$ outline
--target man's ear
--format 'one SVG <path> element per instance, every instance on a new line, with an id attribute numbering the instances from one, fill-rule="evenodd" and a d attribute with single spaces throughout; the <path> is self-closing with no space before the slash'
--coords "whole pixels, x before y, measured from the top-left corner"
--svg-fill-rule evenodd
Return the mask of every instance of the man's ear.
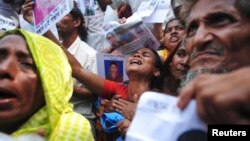
<path id="1" fill-rule="evenodd" d="M 154 72 L 154 76 L 158 77 L 159 75 L 160 77 L 160 73 L 161 73 L 158 69 Z"/>
<path id="2" fill-rule="evenodd" d="M 73 21 L 74 22 L 74 26 L 77 27 L 79 27 L 81 23 L 81 20 L 78 18 Z"/>

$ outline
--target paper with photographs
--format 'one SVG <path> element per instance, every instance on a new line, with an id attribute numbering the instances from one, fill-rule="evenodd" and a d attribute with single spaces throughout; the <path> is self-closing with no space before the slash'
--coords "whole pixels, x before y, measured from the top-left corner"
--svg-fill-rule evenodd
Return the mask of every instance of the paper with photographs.
<path id="1" fill-rule="evenodd" d="M 196 111 L 196 103 L 193 99 L 189 104 L 184 110 L 180 110 L 177 106 L 177 97 L 171 96 L 166 94 L 154 92 L 144 92 L 141 96 L 137 106 L 135 115 L 126 135 L 126 140 L 129 141 L 206 141 L 207 135 L 207 126 L 199 117 Z"/>
<path id="2" fill-rule="evenodd" d="M 97 56 L 97 63 L 98 75 L 106 79 L 120 83 L 121 83 L 124 81 L 128 80 L 128 78 L 126 74 L 125 69 L 126 65 L 127 57 L 126 55 L 120 55 L 106 54 L 98 53 Z"/>
<path id="3" fill-rule="evenodd" d="M 149 47 L 153 49 L 157 50 L 160 45 L 158 41 L 151 32 L 143 23 L 141 19 L 135 16 L 131 16 L 133 17 L 128 18 L 125 24 L 120 24 L 117 22 L 111 22 L 104 27 L 106 38 L 110 44 L 113 48 L 118 50 L 119 51 L 123 54 L 128 54 L 132 53 L 132 52 L 144 47 Z"/>
<path id="4" fill-rule="evenodd" d="M 54 25 L 67 14 L 70 12 L 73 7 L 73 1 L 69 0 L 35 0 L 34 13 L 33 11 L 34 17 L 34 21 L 35 29 L 36 33 L 41 34 L 43 34 L 51 27 L 49 26 Z"/>
<path id="5" fill-rule="evenodd" d="M 89 16 L 94 15 L 95 15 L 95 12 L 94 7 L 95 3 L 94 2 L 96 1 L 92 0 L 76 0 L 77 4 L 83 15 Z"/>
<path id="6" fill-rule="evenodd" d="M 159 0 L 159 1 L 155 9 L 151 14 L 150 16 L 145 17 L 141 18 L 143 19 L 143 22 L 148 23 L 164 23 L 165 19 L 166 21 L 167 15 L 168 14 L 174 15 L 171 4 L 171 0 Z"/>

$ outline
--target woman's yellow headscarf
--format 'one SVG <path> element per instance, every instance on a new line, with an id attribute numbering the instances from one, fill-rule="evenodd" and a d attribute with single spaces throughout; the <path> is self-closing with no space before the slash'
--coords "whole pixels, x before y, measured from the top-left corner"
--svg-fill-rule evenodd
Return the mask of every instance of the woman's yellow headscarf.
<path id="1" fill-rule="evenodd" d="M 71 68 L 69 64 L 66 56 L 61 48 L 51 41 L 44 37 L 36 34 L 19 29 L 20 30 L 16 30 L 10 31 L 5 34 L 17 34 L 21 35 L 25 38 L 30 52 L 36 65 L 41 82 L 43 87 L 46 105 L 34 114 L 27 122 L 22 125 L 20 129 L 13 133 L 14 136 L 18 136 L 31 133 L 35 133 L 39 130 L 43 129 L 47 132 L 45 138 L 50 141 L 90 141 L 94 140 L 90 128 L 91 128 L 88 120 L 81 115 L 76 113 L 72 109 L 72 105 L 68 102 L 72 95 L 73 87 L 72 79 L 71 74 Z"/>

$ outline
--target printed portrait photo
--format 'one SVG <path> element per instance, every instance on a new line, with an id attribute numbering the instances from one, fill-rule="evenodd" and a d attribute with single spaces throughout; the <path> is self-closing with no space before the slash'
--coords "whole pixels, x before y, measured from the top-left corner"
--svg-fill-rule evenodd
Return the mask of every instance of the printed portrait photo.
<path id="1" fill-rule="evenodd" d="M 109 80 L 121 83 L 123 80 L 123 61 L 117 60 L 104 60 L 105 72 L 105 78 Z"/>

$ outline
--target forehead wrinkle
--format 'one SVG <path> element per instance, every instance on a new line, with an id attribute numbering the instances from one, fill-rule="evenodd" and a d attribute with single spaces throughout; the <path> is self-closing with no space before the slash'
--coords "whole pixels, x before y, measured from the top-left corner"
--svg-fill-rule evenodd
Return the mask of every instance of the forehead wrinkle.
<path id="1" fill-rule="evenodd" d="M 218 13 L 223 13 L 231 15 L 234 13 L 238 13 L 239 11 L 236 9 L 235 4 L 236 1 L 234 0 L 226 0 L 226 2 L 224 2 L 221 0 L 216 0 L 216 3 L 209 1 L 209 5 L 203 7 L 198 4 L 196 4 L 200 2 L 199 0 L 191 9 L 190 15 L 187 17 L 186 22 L 188 25 L 191 22 L 196 21 L 207 18 L 209 16 Z M 194 10 L 195 9 L 199 11 L 203 11 L 204 9 L 202 8 L 206 7 L 205 12 L 193 12 Z M 196 18 L 193 18 L 194 17 Z"/>

